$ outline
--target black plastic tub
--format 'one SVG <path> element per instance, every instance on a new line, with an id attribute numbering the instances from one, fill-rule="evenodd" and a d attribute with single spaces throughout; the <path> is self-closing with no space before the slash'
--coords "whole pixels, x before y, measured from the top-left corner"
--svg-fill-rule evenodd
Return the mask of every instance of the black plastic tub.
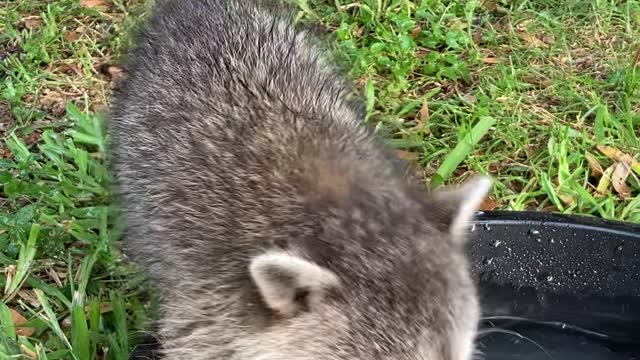
<path id="1" fill-rule="evenodd" d="M 478 348 L 485 360 L 627 360 L 640 359 L 640 226 L 593 218 L 529 212 L 486 212 L 479 214 L 473 226 L 469 250 L 474 272 L 478 279 L 484 316 Z M 138 347 L 129 359 L 160 359 L 153 356 L 158 346 L 150 337 L 149 342 Z"/>
<path id="2" fill-rule="evenodd" d="M 473 269 L 479 281 L 484 317 L 481 336 L 478 341 L 478 348 L 487 360 L 551 359 L 562 360 L 640 359 L 640 226 L 595 218 L 528 212 L 481 212 L 472 228 L 472 239 L 469 250 L 472 259 Z"/>

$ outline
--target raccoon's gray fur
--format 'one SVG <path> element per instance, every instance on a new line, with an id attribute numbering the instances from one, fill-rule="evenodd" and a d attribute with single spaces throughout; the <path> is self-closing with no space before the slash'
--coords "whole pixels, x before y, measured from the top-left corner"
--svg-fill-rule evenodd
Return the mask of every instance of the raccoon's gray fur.
<path id="1" fill-rule="evenodd" d="M 163 353 L 168 360 L 469 360 L 479 313 L 475 292 L 463 250 L 464 229 L 488 189 L 489 181 L 481 178 L 462 187 L 427 195 L 409 186 L 389 152 L 364 124 L 361 103 L 348 100 L 350 88 L 313 36 L 293 26 L 291 17 L 272 2 L 243 0 L 165 0 L 139 36 L 127 68 L 127 77 L 115 92 L 110 127 L 115 175 L 127 211 L 128 229 L 125 245 L 129 255 L 144 266 L 163 294 L 163 315 L 159 322 Z"/>

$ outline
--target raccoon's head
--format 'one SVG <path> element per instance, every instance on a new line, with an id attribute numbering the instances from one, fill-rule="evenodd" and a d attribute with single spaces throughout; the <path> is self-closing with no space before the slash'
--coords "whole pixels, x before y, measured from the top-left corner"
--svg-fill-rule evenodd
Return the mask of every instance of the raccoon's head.
<path id="1" fill-rule="evenodd" d="M 479 318 L 479 307 L 464 251 L 464 239 L 468 223 L 490 187 L 489 179 L 479 178 L 457 189 L 436 192 L 426 199 L 421 199 L 419 207 L 383 207 L 387 213 L 367 210 L 356 206 L 349 208 L 350 216 L 340 215 L 344 221 L 325 226 L 314 241 L 316 245 L 281 251 L 272 251 L 255 257 L 250 264 L 250 274 L 265 304 L 273 313 L 273 321 L 242 344 L 238 359 L 255 360 L 468 360 L 472 357 L 474 339 Z M 347 237 L 339 241 L 331 240 L 332 237 Z M 415 212 L 399 214 L 400 210 Z"/>

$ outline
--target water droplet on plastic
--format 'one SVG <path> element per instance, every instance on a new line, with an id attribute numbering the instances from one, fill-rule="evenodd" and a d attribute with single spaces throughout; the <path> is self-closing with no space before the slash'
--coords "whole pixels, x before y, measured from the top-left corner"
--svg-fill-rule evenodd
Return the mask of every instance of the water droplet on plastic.
<path id="1" fill-rule="evenodd" d="M 476 224 L 474 224 L 476 223 L 472 224 L 470 231 L 473 232 L 475 232 L 476 228 Z"/>
<path id="2" fill-rule="evenodd" d="M 534 239 L 536 240 L 536 242 L 540 243 L 541 241 L 541 239 L 539 238 Z"/>
<path id="3" fill-rule="evenodd" d="M 487 266 L 492 264 L 494 260 L 493 258 L 484 258 L 483 263 L 483 265 Z"/>
<path id="4" fill-rule="evenodd" d="M 533 235 L 536 236 L 540 234 L 540 232 L 538 230 L 534 229 L 530 229 L 529 231 L 529 235 Z"/>
<path id="5" fill-rule="evenodd" d="M 554 278 L 552 275 L 548 275 L 545 280 L 549 283 L 553 282 Z"/>
<path id="6" fill-rule="evenodd" d="M 484 224 L 484 229 L 488 231 L 491 229 L 490 225 L 487 223 Z"/>
<path id="7" fill-rule="evenodd" d="M 616 251 L 620 252 L 621 251 L 623 250 L 623 246 L 621 245 L 620 245 L 616 247 Z"/>
<path id="8" fill-rule="evenodd" d="M 492 245 L 494 248 L 498 248 L 502 243 L 502 241 L 498 240 L 494 240 L 496 241 L 493 241 Z"/>
<path id="9" fill-rule="evenodd" d="M 552 244 L 555 244 L 555 240 L 556 239 L 552 238 L 548 241 Z"/>

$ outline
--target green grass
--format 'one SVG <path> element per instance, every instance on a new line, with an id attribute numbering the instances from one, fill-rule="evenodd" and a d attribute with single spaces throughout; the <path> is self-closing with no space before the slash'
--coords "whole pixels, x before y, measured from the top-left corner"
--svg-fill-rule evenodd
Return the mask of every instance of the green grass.
<path id="1" fill-rule="evenodd" d="M 401 157 L 417 161 L 415 178 L 430 186 L 460 182 L 474 173 L 490 174 L 497 183 L 486 208 L 553 211 L 586 214 L 640 223 L 640 165 L 636 161 L 640 152 L 640 71 L 636 65 L 640 51 L 640 1 L 587 0 L 450 0 L 406 0 L 328 1 L 300 0 L 301 20 L 324 23 L 337 40 L 335 47 L 367 100 L 367 121 L 385 136 Z M 0 8 L 0 123 L 0 185 L 0 291 L 0 358 L 77 359 L 122 359 L 139 338 L 148 316 L 150 299 L 139 274 L 122 261 L 118 250 L 121 231 L 109 192 L 102 115 L 108 103 L 110 79 L 99 71 L 103 64 L 115 64 L 128 42 L 127 32 L 148 10 L 143 0 L 118 0 L 103 9 L 81 7 L 77 0 L 15 0 Z"/>

